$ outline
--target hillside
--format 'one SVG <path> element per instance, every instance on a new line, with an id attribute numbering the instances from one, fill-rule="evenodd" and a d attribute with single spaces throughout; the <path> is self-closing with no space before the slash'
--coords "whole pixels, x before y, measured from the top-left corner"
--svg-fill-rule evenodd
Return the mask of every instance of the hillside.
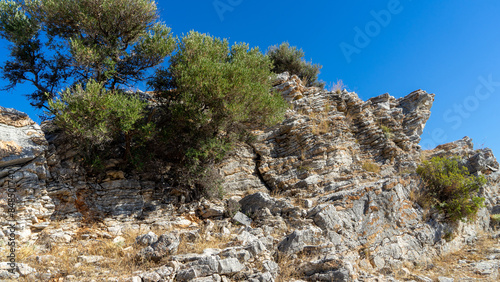
<path id="1" fill-rule="evenodd" d="M 398 100 L 386 93 L 363 102 L 355 93 L 340 89 L 327 91 L 314 87 L 305 87 L 298 77 L 282 73 L 275 82 L 274 86 L 290 104 L 284 122 L 271 128 L 253 128 L 251 142 L 239 144 L 217 167 L 217 180 L 222 180 L 223 198 L 194 200 L 170 181 L 171 166 L 156 167 L 154 171 L 123 171 L 117 166 L 118 160 L 105 160 L 103 172 L 99 177 L 88 173 L 82 164 L 80 154 L 48 122 L 39 126 L 22 113 L 12 109 L 0 108 L 0 210 L 2 261 L 0 265 L 0 278 L 24 281 L 408 281 L 451 281 L 466 278 L 496 281 L 500 262 L 496 215 L 500 213 L 499 164 L 489 149 L 474 150 L 472 140 L 467 137 L 424 152 L 418 144 L 436 96 L 419 89 Z M 472 174 L 485 176 L 487 183 L 479 192 L 486 200 L 473 221 L 451 224 L 433 209 L 421 207 L 417 202 L 424 184 L 415 169 L 434 156 L 458 156 Z M 8 246 L 11 225 L 15 225 L 15 252 L 17 265 L 13 274 L 6 258 L 11 252 Z M 9 212 L 11 193 L 18 198 L 14 213 Z"/>

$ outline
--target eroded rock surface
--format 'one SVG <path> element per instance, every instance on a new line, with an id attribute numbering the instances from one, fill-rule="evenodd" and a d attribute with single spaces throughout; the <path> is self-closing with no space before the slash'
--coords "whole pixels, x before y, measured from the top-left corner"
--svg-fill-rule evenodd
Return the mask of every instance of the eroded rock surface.
<path id="1" fill-rule="evenodd" d="M 168 184 L 168 173 L 146 174 L 121 172 L 118 160 L 106 160 L 101 177 L 90 177 L 81 164 L 79 154 L 62 136 L 45 124 L 44 131 L 24 114 L 11 109 L 0 108 L 0 183 L 2 187 L 0 201 L 0 245 L 4 249 L 9 225 L 14 221 L 19 244 L 34 244 L 38 252 L 27 258 L 12 276 L 6 272 L 7 266 L 0 263 L 0 277 L 4 279 L 23 277 L 34 280 L 48 280 L 61 277 L 68 281 L 85 281 L 105 277 L 112 281 L 278 281 L 352 281 L 395 280 L 401 276 L 418 280 L 432 279 L 420 274 L 411 274 L 421 265 L 429 263 L 436 257 L 457 251 L 477 241 L 482 233 L 494 236 L 498 223 L 493 216 L 500 214 L 499 165 L 490 149 L 474 150 L 470 137 L 441 145 L 430 151 L 422 151 L 418 144 L 435 96 L 419 89 L 400 99 L 385 94 L 363 101 L 355 93 L 344 90 L 328 91 L 304 86 L 298 77 L 283 73 L 275 81 L 275 87 L 291 105 L 283 122 L 277 126 L 254 130 L 254 142 L 237 146 L 217 168 L 224 182 L 225 198 L 220 200 L 207 200 L 185 203 L 186 196 Z M 423 159 L 457 154 L 472 173 L 485 175 L 489 183 L 480 192 L 486 200 L 475 221 L 452 226 L 419 206 L 414 200 L 422 184 L 415 170 Z M 498 255 L 490 252 L 487 258 L 474 262 L 464 262 L 471 271 L 486 279 L 498 279 Z M 120 262 L 129 260 L 152 262 L 153 266 L 126 274 Z M 16 217 L 7 217 L 9 188 L 16 194 Z M 58 268 L 67 259 L 74 260 L 75 266 L 67 271 Z M 95 266 L 95 273 L 82 274 L 82 269 Z M 67 247 L 64 252 L 54 252 L 55 245 Z M 109 248 L 120 254 L 119 258 L 110 253 Z M 439 282 L 451 278 L 440 275 Z"/>

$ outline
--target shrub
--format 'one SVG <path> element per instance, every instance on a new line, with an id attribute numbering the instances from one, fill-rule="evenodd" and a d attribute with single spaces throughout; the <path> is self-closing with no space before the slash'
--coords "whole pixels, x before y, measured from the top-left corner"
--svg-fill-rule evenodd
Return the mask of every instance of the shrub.
<path id="1" fill-rule="evenodd" d="M 256 48 L 250 49 L 247 44 L 242 43 L 229 46 L 228 42 L 205 34 L 190 32 L 178 41 L 175 55 L 171 57 L 169 69 L 160 69 L 149 83 L 164 99 L 165 118 L 160 127 L 171 154 L 189 167 L 189 171 L 204 175 L 207 171 L 202 167 L 207 167 L 223 158 L 225 153 L 231 148 L 231 143 L 250 125 L 272 125 L 282 120 L 288 106 L 280 94 L 271 92 L 271 61 Z M 196 185 L 207 186 L 199 181 Z"/>
<path id="2" fill-rule="evenodd" d="M 213 155 L 205 152 L 193 152 L 199 149 L 221 151 L 234 135 L 239 133 L 246 124 L 272 125 L 281 120 L 288 105 L 278 93 L 271 93 L 270 67 L 272 63 L 257 48 L 249 49 L 248 45 L 242 43 L 229 47 L 227 40 L 223 40 L 195 32 L 190 32 L 178 43 L 177 52 L 171 59 L 171 64 L 168 70 L 159 70 L 150 84 L 166 98 L 166 111 L 169 121 L 165 125 L 170 133 L 169 138 L 176 139 L 175 143 L 182 142 L 191 150 L 190 156 L 195 156 L 198 160 L 205 159 L 210 159 L 214 160 Z"/>
<path id="3" fill-rule="evenodd" d="M 484 201 L 484 198 L 477 196 L 477 192 L 486 182 L 485 176 L 477 176 L 471 175 L 466 167 L 460 164 L 460 159 L 457 157 L 446 158 L 442 157 L 434 157 L 428 161 L 424 161 L 422 165 L 417 168 L 417 172 L 421 177 L 425 185 L 420 201 L 425 206 L 434 206 L 443 213 L 448 220 L 453 222 L 459 220 L 470 219 L 474 217 Z"/>
<path id="4" fill-rule="evenodd" d="M 304 60 L 304 52 L 296 47 L 291 47 L 287 41 L 278 46 L 271 46 L 269 49 L 267 54 L 273 63 L 272 71 L 278 74 L 287 71 L 291 74 L 295 74 L 302 80 L 303 80 L 306 86 L 315 86 L 323 88 L 326 83 L 318 81 L 318 75 L 322 66 L 317 64 L 313 64 Z"/>
<path id="5" fill-rule="evenodd" d="M 150 135 L 154 126 L 150 123 L 140 123 L 144 116 L 147 103 L 142 101 L 136 96 L 119 91 L 109 91 L 104 89 L 103 85 L 94 81 L 89 81 L 84 89 L 82 85 L 78 85 L 72 89 L 68 89 L 61 94 L 59 99 L 49 100 L 48 105 L 55 124 L 62 130 L 88 153 L 90 153 L 95 150 L 102 150 L 113 141 L 117 140 L 122 136 L 125 141 L 125 153 L 124 157 L 128 158 L 130 154 L 130 148 L 133 136 L 138 137 L 137 141 L 146 140 Z"/>

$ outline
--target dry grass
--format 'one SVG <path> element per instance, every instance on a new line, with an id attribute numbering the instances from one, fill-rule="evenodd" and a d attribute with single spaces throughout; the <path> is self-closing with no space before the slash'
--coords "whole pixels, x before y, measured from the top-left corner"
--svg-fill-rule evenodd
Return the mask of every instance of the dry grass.
<path id="1" fill-rule="evenodd" d="M 135 243 L 135 238 L 139 235 L 148 232 L 143 230 L 129 230 L 120 236 L 124 238 L 124 242 L 113 243 L 113 239 L 98 238 L 86 239 L 80 239 L 82 234 L 99 234 L 99 230 L 93 226 L 79 229 L 76 233 L 75 240 L 68 244 L 58 243 L 51 243 L 47 240 L 48 235 L 41 233 L 37 245 L 27 244 L 20 245 L 16 252 L 18 262 L 25 263 L 36 269 L 38 273 L 46 273 L 48 269 L 52 272 L 56 271 L 59 274 L 54 278 L 56 282 L 57 279 L 69 275 L 74 275 L 81 278 L 89 279 L 94 276 L 101 276 L 105 274 L 107 276 L 132 276 L 133 272 L 138 271 L 144 271 L 156 266 L 154 262 L 140 262 L 136 260 L 135 255 L 142 247 Z M 86 263 L 78 259 L 81 256 L 102 256 L 103 259 L 94 263 Z M 162 229 L 152 230 L 157 234 L 162 234 Z M 27 278 L 20 278 L 20 281 L 32 281 Z M 3 247 L 0 253 L 3 255 L 6 250 Z M 42 255 L 50 260 L 42 260 Z"/>
<path id="2" fill-rule="evenodd" d="M 333 84 L 333 83 L 328 87 L 328 91 L 334 92 L 338 94 L 340 94 L 342 90 L 346 88 L 346 85 L 344 85 L 343 81 L 339 79 L 338 79 L 336 83 Z"/>
<path id="3" fill-rule="evenodd" d="M 432 151 L 430 150 L 422 150 L 420 154 L 420 161 L 422 162 L 430 160 L 432 153 Z"/>
<path id="4" fill-rule="evenodd" d="M 277 252 L 275 256 L 275 261 L 278 265 L 279 267 L 279 271 L 278 276 L 276 280 L 278 282 L 286 282 L 290 281 L 294 279 L 299 279 L 301 275 L 297 272 L 296 265 L 296 259 L 293 259 L 290 255 L 284 254 L 280 252 Z"/>
<path id="5" fill-rule="evenodd" d="M 384 134 L 387 139 L 392 139 L 394 136 L 394 132 L 393 134 L 392 129 L 384 125 L 381 125 L 380 127 L 382 130 Z"/>
<path id="6" fill-rule="evenodd" d="M 213 248 L 217 248 L 221 249 L 229 247 L 235 240 L 230 236 L 226 236 L 218 237 L 212 236 L 208 237 L 204 236 L 198 238 L 192 242 L 186 239 L 182 239 L 179 246 L 178 251 L 179 254 L 196 253 L 201 254 L 206 249 Z"/>
<path id="7" fill-rule="evenodd" d="M 235 244 L 236 240 L 229 234 L 220 236 L 210 236 L 205 232 L 201 232 L 205 235 L 197 236 L 195 240 L 191 240 L 186 236 L 181 237 L 181 238 L 177 253 L 179 254 L 196 253 L 201 254 L 206 249 L 213 248 L 217 248 L 221 249 L 229 247 Z M 214 232 L 222 234 L 221 229 Z"/>
<path id="8" fill-rule="evenodd" d="M 472 246 L 468 246 L 457 252 L 451 253 L 434 259 L 431 263 L 434 266 L 430 269 L 428 269 L 427 265 L 422 265 L 413 271 L 414 273 L 424 275 L 435 280 L 440 276 L 450 277 L 456 280 L 461 278 L 468 277 L 474 279 L 478 279 L 482 281 L 491 281 L 475 272 L 473 268 L 466 265 L 485 260 L 488 256 L 492 254 L 492 249 L 499 249 L 499 240 L 490 238 L 482 234 L 479 238 Z M 460 264 L 458 260 L 466 261 L 466 264 Z"/>
<path id="9" fill-rule="evenodd" d="M 315 135 L 320 135 L 325 134 L 331 131 L 330 127 L 331 123 L 329 120 L 328 116 L 331 110 L 332 106 L 328 100 L 324 105 L 321 111 L 317 112 L 312 111 L 308 114 L 311 119 L 311 121 L 313 121 L 312 133 Z"/>

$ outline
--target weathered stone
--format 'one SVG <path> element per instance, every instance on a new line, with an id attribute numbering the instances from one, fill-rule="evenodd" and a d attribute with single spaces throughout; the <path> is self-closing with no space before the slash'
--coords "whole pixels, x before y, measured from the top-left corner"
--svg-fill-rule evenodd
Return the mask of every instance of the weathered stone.
<path id="1" fill-rule="evenodd" d="M 500 266 L 500 261 L 494 260 L 492 261 L 483 261 L 473 264 L 476 273 L 483 275 L 490 275 L 494 273 L 498 273 L 498 270 Z"/>
<path id="2" fill-rule="evenodd" d="M 105 259 L 105 257 L 101 256 L 78 256 L 77 261 L 80 262 L 88 264 L 91 264 L 99 262 Z"/>
<path id="3" fill-rule="evenodd" d="M 27 115 L 13 109 L 0 108 L 0 167 L 3 167 L 22 164 L 29 162 L 42 154 L 47 148 L 47 142 L 34 142 L 32 137 L 40 137 L 44 139 L 44 135 L 39 126 L 32 121 Z"/>
<path id="4" fill-rule="evenodd" d="M 419 282 L 432 282 L 434 281 L 430 278 L 425 276 L 420 275 L 416 275 L 415 277 L 414 275 L 415 280 Z"/>
<path id="5" fill-rule="evenodd" d="M 229 274 L 241 271 L 244 267 L 236 258 L 226 258 L 228 259 L 223 259 L 218 261 L 219 265 L 218 266 L 218 272 L 221 274 Z"/>
<path id="6" fill-rule="evenodd" d="M 142 282 L 142 278 L 138 276 L 133 276 L 130 280 L 130 282 Z"/>
<path id="7" fill-rule="evenodd" d="M 246 249 L 255 256 L 260 254 L 263 252 L 267 251 L 267 249 L 265 245 L 259 240 L 254 240 L 247 244 Z"/>
<path id="8" fill-rule="evenodd" d="M 238 212 L 233 216 L 233 220 L 241 224 L 246 226 L 250 226 L 253 220 L 244 214 L 240 212 Z"/>
<path id="9" fill-rule="evenodd" d="M 156 282 L 161 280 L 162 278 L 158 273 L 154 272 L 148 272 L 146 273 L 141 275 L 142 279 L 143 282 Z"/>
<path id="10" fill-rule="evenodd" d="M 176 279 L 179 281 L 190 281 L 198 276 L 194 268 L 188 268 L 190 269 L 185 269 L 178 272 L 177 271 Z"/>
<path id="11" fill-rule="evenodd" d="M 291 254 L 296 253 L 302 251 L 307 244 L 315 241 L 314 234 L 311 230 L 295 230 L 289 235 L 278 245 L 278 249 L 282 252 Z"/>
<path id="12" fill-rule="evenodd" d="M 55 242 L 56 243 L 69 243 L 71 242 L 73 238 L 73 234 L 65 231 L 60 231 L 58 232 L 52 233 L 50 236 L 51 241 Z"/>
<path id="13" fill-rule="evenodd" d="M 36 272 L 36 269 L 29 266 L 29 265 L 22 263 L 17 263 L 16 265 L 18 273 L 22 276 L 24 277 Z"/>
<path id="14" fill-rule="evenodd" d="M 158 241 L 158 237 L 155 233 L 150 231 L 146 234 L 140 235 L 136 238 L 136 243 L 143 246 L 147 246 L 152 244 Z"/>
<path id="15" fill-rule="evenodd" d="M 155 261 L 159 261 L 164 257 L 170 255 L 175 254 L 180 243 L 179 237 L 174 234 L 170 233 L 165 233 L 159 237 L 157 241 L 153 243 L 149 246 L 141 250 L 138 255 L 142 259 L 149 259 Z"/>
<path id="16" fill-rule="evenodd" d="M 266 207 L 270 209 L 274 206 L 275 206 L 276 202 L 271 196 L 262 192 L 258 192 L 247 196 L 240 200 L 241 210 L 242 212 L 246 214 L 255 212 Z"/>
<path id="17" fill-rule="evenodd" d="M 165 266 L 163 266 L 156 270 L 156 271 L 161 277 L 162 278 L 166 279 L 167 278 L 174 272 L 174 269 L 171 267 Z"/>
<path id="18" fill-rule="evenodd" d="M 206 218 L 219 217 L 223 216 L 225 211 L 223 207 L 211 204 L 209 206 L 203 209 L 202 209 L 200 213 L 202 218 Z"/>

